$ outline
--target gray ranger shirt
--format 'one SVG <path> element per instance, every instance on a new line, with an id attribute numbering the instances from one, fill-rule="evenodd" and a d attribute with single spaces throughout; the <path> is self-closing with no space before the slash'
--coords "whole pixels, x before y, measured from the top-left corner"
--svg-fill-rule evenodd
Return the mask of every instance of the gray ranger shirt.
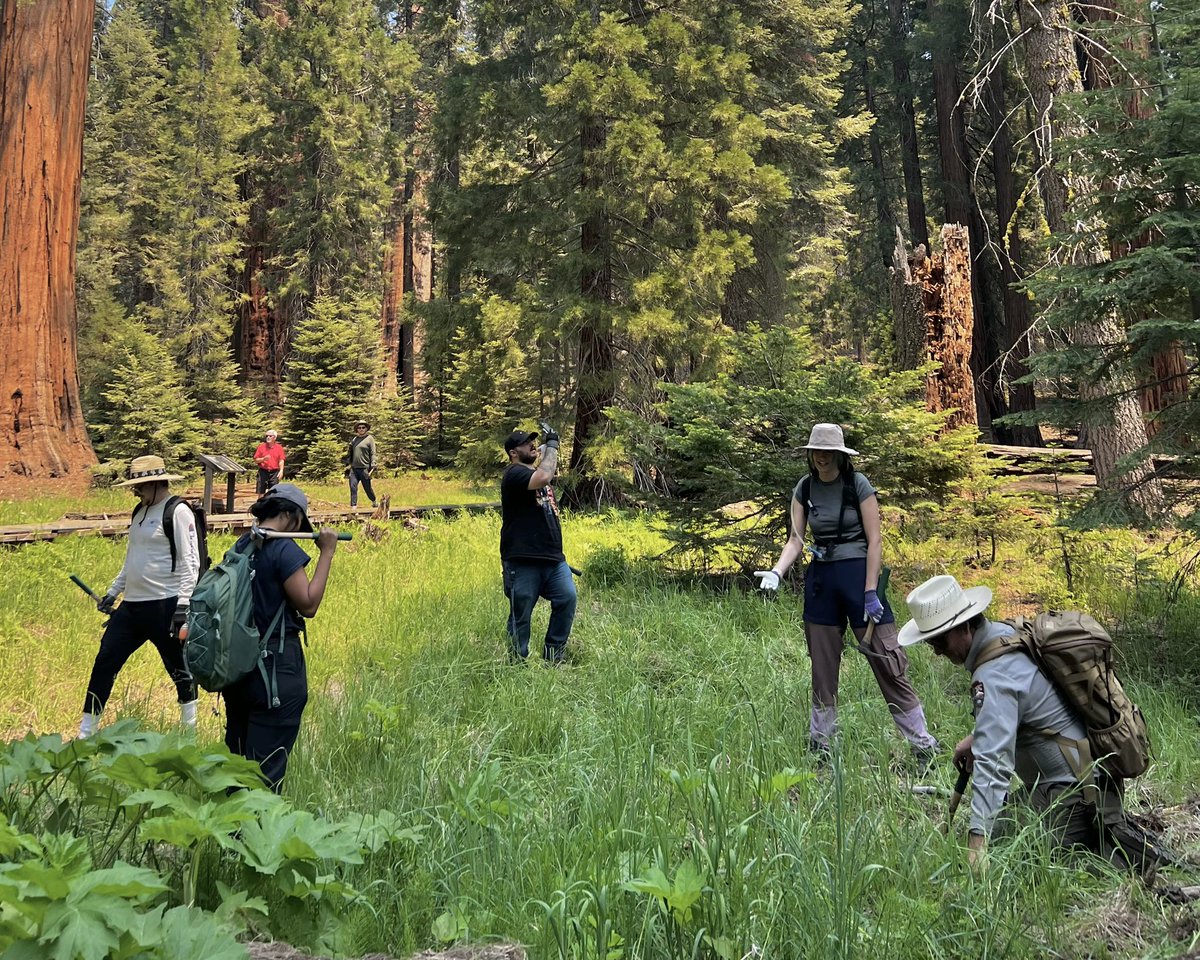
<path id="1" fill-rule="evenodd" d="M 1027 787 L 1076 784 L 1077 780 L 1058 741 L 1043 730 L 1074 740 L 1086 739 L 1086 730 L 1039 667 L 1023 651 L 1000 656 L 975 669 L 975 662 L 983 648 L 995 639 L 1015 633 L 1010 625 L 987 620 L 974 635 L 964 666 L 972 673 L 972 695 L 975 706 L 973 794 L 971 807 L 970 832 L 989 836 L 1008 792 L 1014 770 Z"/>

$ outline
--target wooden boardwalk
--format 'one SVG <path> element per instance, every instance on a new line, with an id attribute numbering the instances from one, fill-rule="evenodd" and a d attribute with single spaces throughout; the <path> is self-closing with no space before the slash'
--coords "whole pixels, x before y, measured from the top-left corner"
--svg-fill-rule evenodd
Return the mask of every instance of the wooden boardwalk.
<path id="1" fill-rule="evenodd" d="M 130 512 L 107 514 L 77 515 L 46 523 L 0 526 L 0 544 L 13 546 L 53 540 L 60 537 L 81 535 L 124 536 L 130 525 Z M 450 516 L 458 512 L 481 513 L 499 509 L 500 503 L 476 503 L 389 508 L 386 517 L 377 516 L 378 511 L 370 509 L 330 508 L 314 507 L 309 513 L 310 520 L 317 526 L 326 525 L 338 526 L 374 520 L 415 518 L 431 514 Z M 247 531 L 253 521 L 248 512 L 212 514 L 206 520 L 210 532 Z"/>

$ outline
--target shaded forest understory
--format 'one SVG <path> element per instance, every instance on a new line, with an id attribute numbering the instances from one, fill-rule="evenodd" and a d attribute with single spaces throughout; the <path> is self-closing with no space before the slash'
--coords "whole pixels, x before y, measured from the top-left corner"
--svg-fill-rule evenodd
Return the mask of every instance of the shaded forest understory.
<path id="1" fill-rule="evenodd" d="M 876 376 L 916 369 L 903 400 L 987 439 L 1038 446 L 1049 428 L 1072 427 L 1092 453 L 1100 487 L 1128 517 L 1161 517 L 1167 505 L 1149 454 L 1190 457 L 1198 303 L 1198 14 L 1193 4 L 867 0 L 712 3 L 400 4 L 384 0 L 122 0 L 109 4 L 4 1 L 0 136 L 25 149 L 3 151 L 0 329 L 14 332 L 3 365 L 7 477 L 68 476 L 90 463 L 154 451 L 183 463 L 198 449 L 244 456 L 267 422 L 281 429 L 294 468 L 320 479 L 335 469 L 349 420 L 368 416 L 391 464 L 452 462 L 483 475 L 498 462 L 497 438 L 514 425 L 548 417 L 569 439 L 566 500 L 581 504 L 680 491 L 679 467 L 662 448 L 629 455 L 640 423 L 686 432 L 676 390 L 693 390 L 692 416 L 708 384 L 772 390 L 782 362 L 819 368 L 852 356 Z M 856 429 L 844 384 L 827 377 L 826 413 Z M 776 441 L 799 432 L 774 406 L 748 427 Z M 790 357 L 746 355 L 766 343 Z"/>

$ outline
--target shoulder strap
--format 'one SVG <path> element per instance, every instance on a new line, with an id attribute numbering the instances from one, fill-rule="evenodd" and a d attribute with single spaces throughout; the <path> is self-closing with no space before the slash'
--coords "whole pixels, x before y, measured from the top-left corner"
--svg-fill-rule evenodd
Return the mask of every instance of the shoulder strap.
<path id="1" fill-rule="evenodd" d="M 174 494 L 165 501 L 163 509 L 163 529 L 169 545 L 170 551 L 172 572 L 176 570 L 177 554 L 177 548 L 173 520 L 175 510 L 185 501 L 180 497 Z"/>
<path id="2" fill-rule="evenodd" d="M 1011 635 L 998 638 L 992 641 L 984 647 L 974 661 L 974 666 L 976 670 L 985 664 L 1005 655 L 1020 652 L 1027 652 L 1026 644 L 1019 631 Z"/>
<path id="3" fill-rule="evenodd" d="M 866 536 L 861 505 L 858 500 L 856 486 L 852 474 L 842 474 L 842 504 L 838 514 L 836 533 L 830 543 L 837 544 L 845 542 L 842 537 L 843 519 L 844 510 L 847 505 L 851 506 L 857 515 L 863 540 Z M 799 491 L 802 509 L 807 520 L 811 486 L 811 473 L 806 475 L 801 479 Z"/>
<path id="4" fill-rule="evenodd" d="M 842 475 L 843 485 L 843 504 L 842 509 L 839 513 L 837 537 L 841 539 L 841 528 L 845 505 L 848 503 L 856 513 L 862 535 L 862 539 L 866 539 L 865 525 L 860 503 L 857 496 L 857 490 L 852 471 L 851 473 Z"/>

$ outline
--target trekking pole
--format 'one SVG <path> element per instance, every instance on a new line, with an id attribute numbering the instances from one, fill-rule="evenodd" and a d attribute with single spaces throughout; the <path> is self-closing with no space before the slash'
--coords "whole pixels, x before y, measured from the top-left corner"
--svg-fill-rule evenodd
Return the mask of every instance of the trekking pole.
<path id="1" fill-rule="evenodd" d="M 947 817 L 943 831 L 945 835 L 949 836 L 954 818 L 968 785 L 971 775 L 971 769 L 961 769 L 954 790 L 950 797 Z"/>
<path id="2" fill-rule="evenodd" d="M 252 526 L 250 532 L 251 536 L 263 539 L 268 539 L 317 540 L 318 533 L 286 531 L 278 531 L 271 529 Z M 337 536 L 337 541 L 352 541 L 352 533 L 339 532 Z"/>

